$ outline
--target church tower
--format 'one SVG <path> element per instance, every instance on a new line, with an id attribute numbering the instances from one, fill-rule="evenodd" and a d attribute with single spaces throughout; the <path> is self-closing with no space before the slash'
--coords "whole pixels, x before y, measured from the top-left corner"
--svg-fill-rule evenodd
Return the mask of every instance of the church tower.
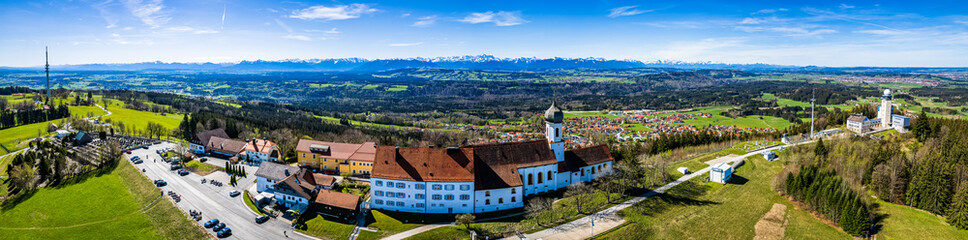
<path id="1" fill-rule="evenodd" d="M 558 162 L 564 162 L 564 142 L 562 141 L 563 135 L 563 113 L 561 109 L 557 107 L 556 103 L 553 99 L 552 105 L 545 111 L 546 131 L 546 137 L 549 142 L 551 150 L 553 151 Z"/>
<path id="2" fill-rule="evenodd" d="M 882 100 L 880 108 L 879 106 L 878 116 L 881 120 L 881 127 L 886 128 L 890 128 L 892 123 L 892 115 L 893 109 L 891 92 L 890 89 L 885 89 L 883 94 L 881 98 Z"/>

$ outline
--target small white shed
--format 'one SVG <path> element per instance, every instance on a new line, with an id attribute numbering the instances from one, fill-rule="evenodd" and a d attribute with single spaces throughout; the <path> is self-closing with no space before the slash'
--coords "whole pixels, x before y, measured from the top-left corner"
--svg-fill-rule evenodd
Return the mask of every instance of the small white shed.
<path id="1" fill-rule="evenodd" d="M 716 165 L 711 168 L 709 177 L 710 181 L 724 184 L 730 180 L 733 170 L 732 166 L 724 162 Z"/>
<path id="2" fill-rule="evenodd" d="M 676 169 L 678 170 L 677 171 L 685 175 L 687 175 L 691 173 L 687 167 L 680 167 Z"/>

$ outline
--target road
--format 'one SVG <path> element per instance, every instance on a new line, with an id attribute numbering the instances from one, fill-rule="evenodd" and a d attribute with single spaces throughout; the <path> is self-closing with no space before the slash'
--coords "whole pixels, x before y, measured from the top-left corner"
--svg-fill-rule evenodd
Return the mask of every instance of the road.
<path id="1" fill-rule="evenodd" d="M 165 180 L 168 184 L 160 189 L 167 195 L 167 191 L 173 191 L 181 196 L 182 200 L 176 204 L 184 211 L 195 210 L 202 212 L 201 224 L 215 217 L 232 229 L 233 234 L 225 239 L 283 239 L 287 238 L 298 239 L 315 239 L 292 231 L 289 221 L 282 219 L 273 219 L 261 224 L 255 223 L 254 219 L 257 215 L 246 206 L 243 200 L 243 196 L 231 197 L 227 194 L 232 190 L 237 190 L 241 191 L 253 184 L 254 174 L 258 167 L 246 166 L 245 172 L 250 173 L 250 177 L 239 180 L 238 186 L 234 187 L 228 185 L 228 177 L 222 172 L 216 172 L 204 177 L 191 173 L 185 176 L 180 176 L 174 171 L 170 171 L 170 165 L 162 161 L 156 150 L 166 148 L 173 148 L 176 144 L 165 142 L 161 144 L 150 145 L 149 149 L 142 149 L 132 150 L 132 154 L 125 157 L 140 156 L 145 159 L 144 163 L 134 165 L 140 169 L 144 169 L 144 174 L 153 180 L 160 179 Z M 222 187 L 200 182 L 202 178 L 211 179 L 215 178 L 224 183 Z M 224 166 L 224 160 L 209 158 L 212 164 L 218 166 Z M 215 235 L 210 229 L 206 229 L 210 234 Z"/>
<path id="2" fill-rule="evenodd" d="M 616 214 L 622 210 L 655 195 L 661 194 L 669 189 L 698 176 L 701 176 L 709 171 L 713 166 L 709 166 L 691 174 L 681 177 L 674 181 L 663 186 L 599 212 L 587 216 L 564 224 L 530 234 L 524 234 L 529 239 L 558 240 L 569 240 L 588 239 L 600 233 L 616 227 L 624 223 L 625 219 Z M 776 146 L 755 151 L 724 161 L 730 163 L 769 151 L 775 150 L 784 146 Z M 810 143 L 815 141 L 805 141 L 788 146 Z M 516 239 L 517 237 L 504 238 L 507 239 Z"/>

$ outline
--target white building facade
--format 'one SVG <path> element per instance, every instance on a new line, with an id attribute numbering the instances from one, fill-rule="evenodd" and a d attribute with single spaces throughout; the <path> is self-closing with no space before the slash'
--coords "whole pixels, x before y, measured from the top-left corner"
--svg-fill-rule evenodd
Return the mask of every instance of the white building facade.
<path id="1" fill-rule="evenodd" d="M 524 207 L 524 197 L 557 191 L 578 182 L 588 182 L 612 172 L 612 159 L 606 146 L 602 145 L 564 151 L 563 133 L 563 112 L 554 104 L 545 112 L 546 128 L 546 139 L 522 142 L 481 145 L 458 148 L 409 148 L 378 146 L 371 175 L 371 194 L 369 206 L 373 209 L 419 213 L 475 213 L 499 211 Z"/>

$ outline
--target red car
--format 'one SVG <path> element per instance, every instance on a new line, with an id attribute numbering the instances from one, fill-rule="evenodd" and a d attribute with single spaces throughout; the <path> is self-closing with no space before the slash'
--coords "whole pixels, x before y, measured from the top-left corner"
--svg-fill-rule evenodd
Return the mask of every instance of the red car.
<path id="1" fill-rule="evenodd" d="M 324 174 L 330 175 L 334 175 L 337 173 L 333 170 L 324 170 Z"/>

